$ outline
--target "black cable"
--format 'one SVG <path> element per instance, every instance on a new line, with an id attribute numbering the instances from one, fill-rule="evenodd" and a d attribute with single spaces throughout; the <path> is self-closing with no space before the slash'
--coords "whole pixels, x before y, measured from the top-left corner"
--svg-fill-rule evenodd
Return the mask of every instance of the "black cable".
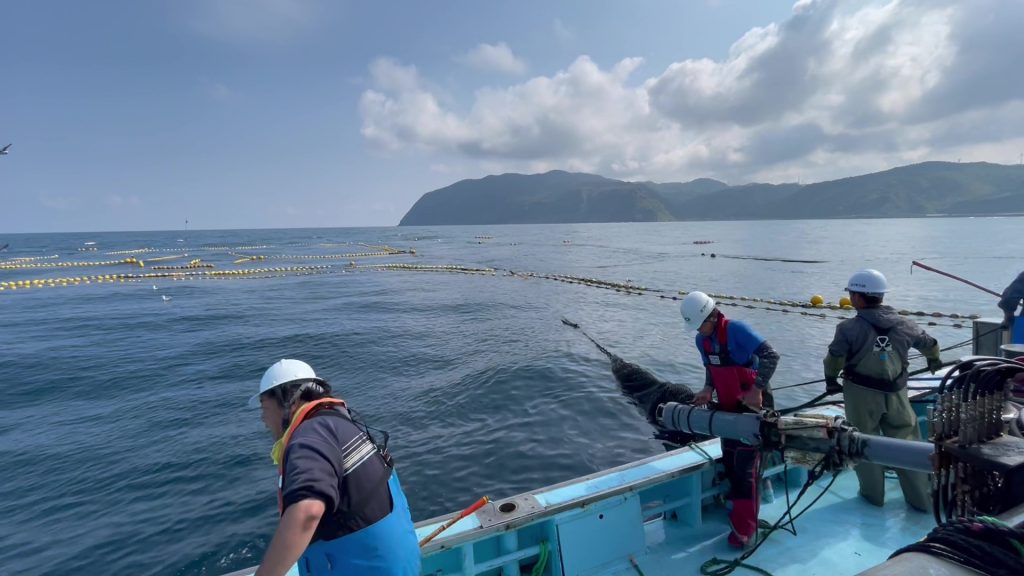
<path id="1" fill-rule="evenodd" d="M 810 381 L 781 387 L 772 389 L 772 392 L 776 392 L 784 389 L 811 384 L 824 382 L 826 379 L 820 379 L 818 380 Z M 930 371 L 930 368 L 925 367 L 917 370 L 912 371 L 907 374 L 908 378 L 922 374 Z M 942 364 L 942 367 L 951 366 L 956 364 L 960 361 L 948 361 Z M 830 394 L 826 392 L 807 403 L 814 402 Z M 806 406 L 801 406 L 802 408 Z"/>
<path id="2" fill-rule="evenodd" d="M 790 388 L 825 382 L 825 378 L 820 379 L 782 386 L 777 388 L 773 388 L 772 391 L 775 392 Z"/>
<path id="3" fill-rule="evenodd" d="M 794 407 L 802 410 L 812 408 L 828 406 L 834 406 L 843 404 L 845 402 L 842 400 L 828 400 L 830 401 L 825 401 Z M 787 414 L 792 413 L 793 409 L 787 409 L 779 412 L 785 416 Z"/>
<path id="4" fill-rule="evenodd" d="M 914 552 L 931 555 L 977 571 L 983 574 L 997 576 L 1014 576 L 1024 573 L 1024 529 L 1011 527 L 991 518 L 982 517 L 969 519 L 961 518 L 949 521 L 935 528 L 922 540 L 904 547 L 894 552 L 890 558 L 909 552 Z"/>
<path id="5" fill-rule="evenodd" d="M 935 489 L 932 496 L 936 524 L 941 525 L 966 511 L 958 509 L 955 490 L 967 480 L 957 478 L 958 463 L 956 458 L 945 451 L 944 442 L 949 438 L 959 435 L 957 405 L 990 397 L 994 394 L 1000 399 L 1007 379 L 1024 370 L 1021 364 L 1004 358 L 990 357 L 979 357 L 960 362 L 944 376 L 938 387 L 938 396 L 952 401 L 954 413 L 950 422 L 952 429 L 944 429 L 942 436 L 934 435 L 933 441 L 936 463 Z M 987 438 L 990 430 L 977 430 L 981 436 Z M 989 508 L 987 504 L 980 504 L 981 509 Z M 1020 549 L 1024 556 L 1024 546 Z"/>
<path id="6" fill-rule="evenodd" d="M 812 399 L 800 405 L 779 410 L 779 415 L 786 415 L 809 407 L 816 406 L 818 402 L 832 394 L 831 392 L 825 391 Z"/>
<path id="7" fill-rule="evenodd" d="M 792 511 L 814 483 L 822 476 L 826 469 L 830 454 L 826 454 L 809 472 L 807 480 L 793 502 L 789 502 L 787 485 L 787 508 L 776 522 L 760 537 L 755 545 L 738 557 L 731 560 L 725 560 L 714 557 L 701 565 L 701 574 L 705 576 L 726 576 L 741 567 L 767 576 L 772 576 L 768 571 L 744 562 L 755 553 L 771 534 L 785 525 L 794 526 L 791 533 L 795 534 L 795 521 L 817 503 L 824 494 L 828 492 L 838 476 L 840 472 L 834 472 L 832 478 L 823 490 L 806 506 L 793 517 Z M 788 516 L 790 521 L 784 522 Z"/>
<path id="8" fill-rule="evenodd" d="M 1002 328 L 996 327 L 974 337 L 950 346 L 940 349 L 940 353 L 965 346 L 979 339 L 989 335 L 1001 329 Z M 825 382 L 825 379 L 819 379 L 773 388 L 773 392 L 790 388 Z M 908 356 L 908 360 L 911 360 L 923 357 L 923 354 L 918 353 Z M 924 373 L 922 372 L 917 372 L 917 374 Z M 908 376 L 916 374 L 912 373 Z"/>
<path id="9" fill-rule="evenodd" d="M 790 521 L 785 524 L 781 525 L 782 529 L 786 530 L 795 536 L 797 535 L 795 525 L 792 520 L 791 510 L 793 505 L 790 501 L 790 492 L 788 480 L 788 463 L 783 453 L 784 465 L 784 471 L 783 471 L 785 482 L 786 509 L 785 514 L 789 515 Z"/>
<path id="10" fill-rule="evenodd" d="M 966 346 L 977 340 L 1003 329 L 997 326 L 997 327 L 980 334 L 976 337 L 971 338 L 950 346 L 940 349 L 940 352 L 943 352 Z M 915 359 L 923 357 L 923 354 L 916 353 L 907 357 L 909 359 Z"/>

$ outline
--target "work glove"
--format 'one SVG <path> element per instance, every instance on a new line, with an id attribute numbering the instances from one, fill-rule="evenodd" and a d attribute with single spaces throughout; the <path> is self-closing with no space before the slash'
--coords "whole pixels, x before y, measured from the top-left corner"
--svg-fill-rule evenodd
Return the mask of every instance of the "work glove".
<path id="1" fill-rule="evenodd" d="M 941 358 L 936 357 L 934 358 L 927 358 L 927 368 L 933 375 L 944 366 Z"/>
<path id="2" fill-rule="evenodd" d="M 707 405 L 710 401 L 712 397 L 712 393 L 714 389 L 710 387 L 706 387 L 695 395 L 692 404 L 696 406 L 702 406 Z"/>
<path id="3" fill-rule="evenodd" d="M 1014 323 L 1014 317 L 1013 313 L 1008 311 L 1004 311 L 1004 318 L 1001 324 L 1000 323 L 1000 328 L 1008 330 L 1012 330 Z"/>
<path id="4" fill-rule="evenodd" d="M 741 401 L 748 407 L 758 413 L 762 409 L 763 401 L 762 390 L 753 385 L 751 388 L 742 394 Z"/>
<path id="5" fill-rule="evenodd" d="M 842 392 L 843 388 L 841 384 L 836 377 L 825 377 L 826 388 L 826 392 L 830 395 L 838 394 Z"/>

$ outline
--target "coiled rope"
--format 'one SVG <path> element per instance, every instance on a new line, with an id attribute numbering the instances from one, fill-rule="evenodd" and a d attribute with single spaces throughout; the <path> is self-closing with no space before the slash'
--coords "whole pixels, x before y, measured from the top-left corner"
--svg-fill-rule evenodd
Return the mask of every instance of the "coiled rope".
<path id="1" fill-rule="evenodd" d="M 935 528 L 922 540 L 899 549 L 891 555 L 890 559 L 905 553 L 914 552 L 930 555 L 965 567 L 987 575 L 998 576 L 1018 576 L 1024 573 L 1024 529 L 1010 526 L 995 518 L 982 516 L 975 518 L 961 518 L 948 521 Z"/>

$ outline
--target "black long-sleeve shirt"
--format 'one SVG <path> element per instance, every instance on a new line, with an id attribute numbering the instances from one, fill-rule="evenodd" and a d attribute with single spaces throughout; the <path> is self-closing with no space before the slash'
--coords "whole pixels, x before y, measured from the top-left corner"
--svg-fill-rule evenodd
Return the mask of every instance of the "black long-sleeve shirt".
<path id="1" fill-rule="evenodd" d="M 314 536 L 315 540 L 329 540 L 357 531 L 382 519 L 390 513 L 393 505 L 388 484 L 390 470 L 364 432 L 352 422 L 346 409 L 322 409 L 313 414 L 295 430 L 284 455 L 284 476 L 282 480 L 283 505 L 285 509 L 294 503 L 307 499 L 315 499 L 323 502 L 326 510 Z"/>
<path id="2" fill-rule="evenodd" d="M 1010 314 L 1014 313 L 1024 297 L 1024 271 L 1022 271 L 1015 280 L 1010 283 L 1004 290 L 998 305 L 1001 309 Z"/>

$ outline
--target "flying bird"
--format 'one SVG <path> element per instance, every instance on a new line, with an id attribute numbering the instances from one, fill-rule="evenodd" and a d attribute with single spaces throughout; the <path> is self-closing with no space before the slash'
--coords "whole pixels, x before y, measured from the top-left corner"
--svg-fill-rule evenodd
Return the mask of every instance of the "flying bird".
<path id="1" fill-rule="evenodd" d="M 11 148 L 12 144 L 9 143 L 9 144 L 0 149 L 0 155 L 6 155 L 8 154 L 8 150 Z"/>

